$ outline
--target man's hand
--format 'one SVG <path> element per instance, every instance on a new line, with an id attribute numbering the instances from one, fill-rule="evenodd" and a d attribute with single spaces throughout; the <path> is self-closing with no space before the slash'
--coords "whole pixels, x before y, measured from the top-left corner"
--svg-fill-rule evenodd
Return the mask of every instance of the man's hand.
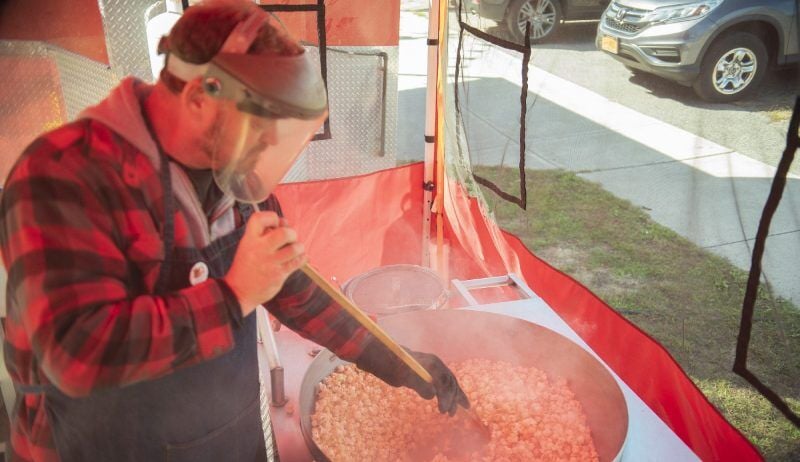
<path id="1" fill-rule="evenodd" d="M 249 218 L 242 238 L 239 244 L 230 269 L 223 279 L 235 294 L 240 303 L 243 315 L 246 316 L 254 310 L 256 306 L 273 298 L 279 292 L 287 278 L 307 261 L 304 246 L 297 242 L 297 233 L 282 219 L 275 213 L 270 211 L 258 211 Z"/>
<path id="2" fill-rule="evenodd" d="M 438 401 L 438 408 L 441 413 L 448 413 L 451 417 L 456 413 L 458 404 L 468 410 L 470 406 L 467 396 L 461 388 L 452 372 L 436 355 L 410 351 L 410 354 L 433 376 L 433 385 L 429 384 L 421 379 L 417 374 L 410 372 L 402 384 L 414 390 L 423 398 L 430 399 L 436 396 Z"/>
<path id="3" fill-rule="evenodd" d="M 433 379 L 433 385 L 429 384 L 423 380 L 394 354 L 378 341 L 374 340 L 372 344 L 366 349 L 356 361 L 357 367 L 376 376 L 388 384 L 396 387 L 405 386 L 412 389 L 425 399 L 431 399 L 437 396 L 439 412 L 454 415 L 459 405 L 468 410 L 470 405 L 467 397 L 459 385 L 456 378 L 447 366 L 435 355 L 407 350 L 431 375 Z"/>

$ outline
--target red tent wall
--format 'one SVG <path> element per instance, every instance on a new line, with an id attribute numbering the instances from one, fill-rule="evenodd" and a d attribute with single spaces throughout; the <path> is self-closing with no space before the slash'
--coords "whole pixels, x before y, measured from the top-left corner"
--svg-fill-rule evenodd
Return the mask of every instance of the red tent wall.
<path id="1" fill-rule="evenodd" d="M 500 257 L 501 252 L 511 251 L 518 257 L 524 279 L 604 360 L 661 419 L 703 460 L 762 460 L 754 446 L 713 407 L 663 347 L 613 310 L 582 285 L 536 257 L 513 235 L 506 234 L 507 248 L 494 250 L 490 234 L 475 200 L 470 200 L 465 211 L 477 225 L 474 230 L 482 248 L 484 259 L 480 266 L 466 256 L 473 254 L 475 249 L 451 248 L 451 262 L 457 262 L 457 268 L 450 267 L 454 277 L 484 277 L 482 266 L 499 275 L 507 273 Z M 419 263 L 421 220 L 416 216 L 422 201 L 422 164 L 414 164 L 361 177 L 318 182 L 282 185 L 278 193 L 287 216 L 298 230 L 312 261 L 325 275 L 337 277 L 341 281 L 375 267 L 395 263 Z"/>
<path id="2" fill-rule="evenodd" d="M 375 1 L 371 0 L 325 0 L 325 6 L 327 46 L 398 46 L 399 40 L 400 1 L 396 0 Z M 315 15 L 288 13 L 280 13 L 279 17 L 289 31 L 298 38 L 313 43 L 317 42 L 317 25 Z M 305 0 L 301 2 L 294 0 L 275 1 L 263 2 L 270 5 L 281 4 L 295 5 L 300 4 L 316 4 L 315 0 Z"/>
<path id="3" fill-rule="evenodd" d="M 335 276 L 342 284 L 351 277 L 378 266 L 402 263 L 418 264 L 421 253 L 421 239 L 422 217 L 420 213 L 422 200 L 422 165 L 414 163 L 414 167 L 404 167 L 383 171 L 368 175 L 335 180 L 285 184 L 280 186 L 277 193 L 290 224 L 298 229 L 312 263 L 326 275 Z"/>

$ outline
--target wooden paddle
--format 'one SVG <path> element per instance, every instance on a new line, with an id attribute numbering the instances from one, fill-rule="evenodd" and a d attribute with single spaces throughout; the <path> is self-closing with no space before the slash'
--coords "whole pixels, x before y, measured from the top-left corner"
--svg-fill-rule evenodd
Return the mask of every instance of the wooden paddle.
<path id="1" fill-rule="evenodd" d="M 342 293 L 340 289 L 323 276 L 310 264 L 307 263 L 300 269 L 327 294 L 344 309 L 355 318 L 358 323 L 362 325 L 424 381 L 429 384 L 433 385 L 433 378 L 430 374 L 418 361 L 396 342 L 376 323 L 353 302 Z M 458 412 L 465 412 L 482 434 L 485 443 L 492 434 L 472 409 L 465 409 L 459 406 Z"/>

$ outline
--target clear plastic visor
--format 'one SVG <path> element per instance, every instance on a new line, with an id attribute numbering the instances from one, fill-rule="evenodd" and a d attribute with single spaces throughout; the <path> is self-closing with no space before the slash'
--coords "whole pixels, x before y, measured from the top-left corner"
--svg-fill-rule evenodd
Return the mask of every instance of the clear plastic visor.
<path id="1" fill-rule="evenodd" d="M 215 181 L 224 192 L 230 194 L 238 200 L 249 203 L 257 203 L 266 199 L 286 174 L 325 119 L 327 112 L 323 112 L 317 117 L 310 119 L 261 117 L 245 112 L 233 111 L 237 114 L 224 116 L 215 123 L 214 133 L 211 134 L 212 165 Z"/>

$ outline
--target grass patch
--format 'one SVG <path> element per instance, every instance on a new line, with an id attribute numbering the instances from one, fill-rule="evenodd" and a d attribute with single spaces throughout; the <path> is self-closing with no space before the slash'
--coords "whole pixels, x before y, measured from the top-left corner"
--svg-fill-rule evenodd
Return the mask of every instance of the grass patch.
<path id="1" fill-rule="evenodd" d="M 800 456 L 797 445 L 800 440 L 800 431 L 774 409 L 770 403 L 750 387 L 736 385 L 726 380 L 696 380 L 694 381 L 728 418 L 730 422 L 739 428 L 748 428 L 745 433 L 752 442 L 760 448 L 770 448 L 769 458 L 773 460 L 799 460 Z M 800 401 L 789 399 L 790 406 L 795 410 L 800 409 Z"/>
<path id="2" fill-rule="evenodd" d="M 654 222 L 645 211 L 572 173 L 558 170 L 530 170 L 528 174 L 528 210 L 524 211 L 484 189 L 487 204 L 501 227 L 516 235 L 535 253 L 582 283 L 610 305 L 664 345 L 709 398 L 760 450 L 768 460 L 800 460 L 800 436 L 796 428 L 778 413 L 740 377 L 731 372 L 747 275 L 727 260 L 701 248 L 672 231 Z M 794 404 L 800 403 L 800 309 L 774 295 L 765 286 L 759 293 L 748 365 L 768 385 Z M 518 178 L 517 170 L 492 167 L 475 167 L 476 173 L 493 181 L 506 190 L 513 191 Z"/>
<path id="3" fill-rule="evenodd" d="M 766 111 L 766 114 L 769 119 L 771 123 L 776 124 L 788 122 L 791 117 L 792 111 L 792 107 L 777 107 Z"/>

